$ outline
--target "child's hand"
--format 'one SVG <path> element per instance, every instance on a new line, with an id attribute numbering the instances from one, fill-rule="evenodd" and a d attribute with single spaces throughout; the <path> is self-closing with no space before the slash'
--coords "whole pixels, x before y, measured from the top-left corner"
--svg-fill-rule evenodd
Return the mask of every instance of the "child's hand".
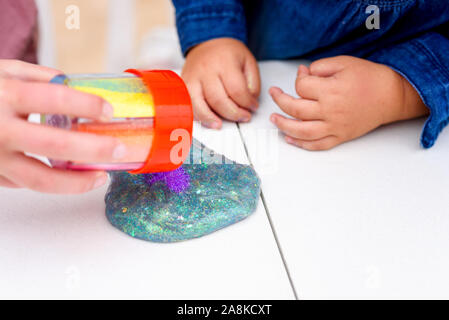
<path id="1" fill-rule="evenodd" d="M 428 110 L 415 90 L 407 80 L 387 66 L 357 58 L 345 56 L 316 60 L 310 67 L 300 66 L 295 86 L 297 93 L 301 98 L 297 99 L 283 93 L 281 89 L 274 87 L 269 90 L 272 97 L 282 110 L 298 120 L 290 119 L 278 114 L 273 114 L 269 119 L 286 135 L 285 139 L 289 143 L 308 150 L 326 150 L 347 141 L 357 138 L 382 125 L 393 122 L 422 116 L 427 114 Z"/>
<path id="2" fill-rule="evenodd" d="M 111 118 L 113 109 L 99 97 L 79 92 L 63 86 L 46 83 L 60 71 L 12 60 L 0 60 L 0 185 L 13 188 L 24 187 L 43 192 L 54 193 L 77 193 L 86 192 L 103 184 L 107 181 L 107 174 L 103 172 L 78 172 L 53 169 L 35 159 L 25 156 L 24 151 L 60 160 L 67 160 L 97 162 L 102 162 L 123 157 L 126 150 L 113 138 L 81 133 L 77 133 L 27 122 L 27 118 L 30 113 L 63 114 L 92 119 L 102 121 Z"/>
<path id="3" fill-rule="evenodd" d="M 229 38 L 220 38 L 207 41 L 195 47 L 188 53 L 182 74 L 191 95 L 195 118 L 207 127 L 217 129 L 221 128 L 222 122 L 219 116 L 232 121 L 245 122 L 251 120 L 251 112 L 258 108 L 258 99 L 260 91 L 260 78 L 257 64 L 255 58 L 242 42 Z"/>

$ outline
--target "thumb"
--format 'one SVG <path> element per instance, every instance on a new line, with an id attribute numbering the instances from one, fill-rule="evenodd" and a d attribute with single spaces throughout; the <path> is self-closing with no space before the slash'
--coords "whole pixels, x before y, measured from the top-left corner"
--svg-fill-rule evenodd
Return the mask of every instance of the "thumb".
<path id="1" fill-rule="evenodd" d="M 247 58 L 245 62 L 244 68 L 244 72 L 248 87 L 249 90 L 252 95 L 257 98 L 260 94 L 261 87 L 261 83 L 259 70 L 257 62 L 254 57 L 250 56 L 252 57 Z"/>
<path id="2" fill-rule="evenodd" d="M 333 75 L 343 70 L 347 63 L 347 59 L 344 57 L 334 57 L 330 58 L 327 58 L 314 61 L 310 66 L 310 71 L 312 75 L 317 76 L 324 77 L 328 77 Z"/>

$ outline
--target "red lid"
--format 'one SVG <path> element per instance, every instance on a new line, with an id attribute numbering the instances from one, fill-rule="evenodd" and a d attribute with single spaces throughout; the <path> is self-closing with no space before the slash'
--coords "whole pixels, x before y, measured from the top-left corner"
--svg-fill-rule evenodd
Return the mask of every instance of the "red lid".
<path id="1" fill-rule="evenodd" d="M 167 70 L 152 70 L 144 71 L 133 69 L 129 69 L 125 71 L 134 74 L 142 79 L 148 90 L 152 96 L 154 103 L 154 135 L 151 149 L 143 167 L 129 172 L 133 174 L 137 174 L 170 171 L 174 170 L 182 165 L 189 153 L 192 138 L 193 116 L 192 106 L 190 97 L 186 87 L 182 79 L 174 72 Z"/>

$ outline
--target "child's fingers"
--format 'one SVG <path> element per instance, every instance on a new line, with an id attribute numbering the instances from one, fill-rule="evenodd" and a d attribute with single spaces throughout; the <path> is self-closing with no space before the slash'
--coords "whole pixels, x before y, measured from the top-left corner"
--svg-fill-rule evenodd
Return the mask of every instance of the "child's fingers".
<path id="1" fill-rule="evenodd" d="M 298 77 L 304 75 L 310 75 L 310 71 L 308 67 L 304 65 L 299 65 L 297 72 L 297 75 Z"/>
<path id="2" fill-rule="evenodd" d="M 220 115 L 225 118 L 232 121 L 244 122 L 248 122 L 251 118 L 251 114 L 244 109 L 239 107 L 230 99 L 226 93 L 222 83 L 218 77 L 210 77 L 205 79 L 204 79 L 202 83 L 203 87 L 203 92 L 205 96 L 206 100 L 210 107 Z"/>
<path id="3" fill-rule="evenodd" d="M 309 69 L 311 74 L 315 76 L 328 77 L 333 75 L 343 70 L 350 61 L 351 57 L 341 56 L 326 58 L 314 61 L 310 65 Z"/>
<path id="4" fill-rule="evenodd" d="M 258 108 L 258 101 L 249 90 L 245 76 L 242 71 L 236 66 L 232 68 L 231 67 L 223 73 L 221 80 L 225 88 L 227 93 L 238 106 L 254 111 Z"/>
<path id="5" fill-rule="evenodd" d="M 303 140 L 288 136 L 285 137 L 286 142 L 306 150 L 313 151 L 317 151 L 328 150 L 338 145 L 339 141 L 337 137 L 332 135 L 320 139 L 314 140 Z"/>
<path id="6" fill-rule="evenodd" d="M 126 147 L 113 137 L 103 136 L 92 134 L 76 132 L 29 123 L 19 120 L 14 120 L 5 132 L 0 134 L 0 138 L 8 149 L 20 152 L 27 152 L 59 160 L 66 160 L 88 162 L 108 162 L 120 160 L 126 156 Z"/>
<path id="7" fill-rule="evenodd" d="M 0 176 L 0 185 L 1 187 L 14 188 L 19 188 L 19 186 L 12 182 L 8 179 L 2 176 Z"/>
<path id="8" fill-rule="evenodd" d="M 285 134 L 298 139 L 307 140 L 313 140 L 320 139 L 329 135 L 328 129 L 324 121 L 298 121 L 293 119 L 285 118 L 284 116 L 277 114 L 272 114 L 269 119 Z"/>
<path id="9" fill-rule="evenodd" d="M 261 88 L 261 82 L 259 68 L 256 60 L 251 56 L 246 59 L 245 62 L 243 69 L 244 74 L 246 78 L 248 90 L 252 93 L 255 98 L 259 97 Z"/>
<path id="10" fill-rule="evenodd" d="M 113 115 L 113 108 L 98 96 L 85 93 L 60 85 L 43 83 L 19 81 L 20 80 L 0 79 L 0 101 L 12 107 L 18 114 L 27 115 L 31 113 L 54 114 L 61 114 L 98 120 L 109 120 Z"/>
<path id="11" fill-rule="evenodd" d="M 297 76 L 295 84 L 296 91 L 299 96 L 303 98 L 314 100 L 318 100 L 321 95 L 325 89 L 327 85 L 327 79 L 315 76 Z"/>
<path id="12" fill-rule="evenodd" d="M 46 193 L 65 194 L 77 194 L 86 192 L 104 185 L 107 181 L 107 174 L 104 172 L 80 172 L 65 170 L 52 169 L 39 161 L 18 153 L 13 155 L 8 167 L 3 169 L 5 177 L 17 185 L 23 187 L 37 191 Z"/>
<path id="13" fill-rule="evenodd" d="M 193 108 L 194 115 L 195 119 L 200 121 L 203 126 L 214 129 L 220 129 L 222 126 L 222 122 L 220 118 L 211 110 L 205 101 L 202 91 L 201 84 L 198 82 L 196 82 L 191 84 L 187 84 L 191 97 Z"/>
<path id="14" fill-rule="evenodd" d="M 34 81 L 44 81 L 48 82 L 55 76 L 62 73 L 61 71 L 46 67 L 17 60 L 0 59 L 0 75 L 17 78 L 18 79 Z"/>
<path id="15" fill-rule="evenodd" d="M 297 119 L 306 120 L 319 120 L 323 119 L 318 102 L 313 100 L 301 99 L 297 99 L 283 92 L 280 88 L 272 87 L 269 92 L 275 102 L 284 112 Z"/>

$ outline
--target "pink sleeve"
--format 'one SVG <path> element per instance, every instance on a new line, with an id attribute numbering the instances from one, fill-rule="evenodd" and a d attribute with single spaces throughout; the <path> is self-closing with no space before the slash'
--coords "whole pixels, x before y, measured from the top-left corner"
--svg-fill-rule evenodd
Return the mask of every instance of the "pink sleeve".
<path id="1" fill-rule="evenodd" d="M 34 0 L 0 0 L 0 59 L 18 59 L 33 63 L 37 63 L 36 49 L 37 35 L 37 11 Z"/>

